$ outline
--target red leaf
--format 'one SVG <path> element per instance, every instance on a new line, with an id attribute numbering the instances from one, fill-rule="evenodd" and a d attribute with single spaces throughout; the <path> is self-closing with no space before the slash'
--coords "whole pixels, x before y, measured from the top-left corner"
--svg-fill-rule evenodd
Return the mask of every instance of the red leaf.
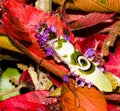
<path id="1" fill-rule="evenodd" d="M 55 85 L 58 87 L 62 85 L 62 79 L 59 78 L 53 75 L 48 74 L 50 75 L 48 75 L 49 78 L 54 84 Z"/>
<path id="2" fill-rule="evenodd" d="M 2 35 L 6 35 L 6 32 L 2 23 L 0 23 L 0 34 Z"/>
<path id="3" fill-rule="evenodd" d="M 119 77 L 120 77 L 120 41 L 118 41 L 115 48 L 115 51 L 114 51 L 109 54 L 108 61 L 106 61 L 104 65 L 105 69 L 109 71 Z"/>
<path id="4" fill-rule="evenodd" d="M 50 94 L 49 93 L 48 91 L 33 91 L 35 92 L 31 92 L 23 95 L 18 96 L 5 100 L 0 103 L 0 111 L 10 111 L 8 110 L 15 111 L 23 111 L 27 110 L 32 111 L 47 111 L 51 108 L 53 107 L 51 106 L 58 103 L 58 99 L 56 98 L 48 98 L 46 97 Z"/>
<path id="5" fill-rule="evenodd" d="M 25 70 L 21 75 L 19 79 L 19 82 L 22 83 L 26 84 L 27 88 L 30 88 L 32 91 L 34 89 L 34 85 L 30 76 L 28 72 L 28 70 Z"/>
<path id="6" fill-rule="evenodd" d="M 5 13 L 4 16 L 4 20 L 6 20 L 8 25 L 12 27 L 11 28 L 8 33 L 11 33 L 9 34 L 14 35 L 14 40 L 15 39 L 18 41 L 22 42 L 23 40 L 25 42 L 32 43 L 31 37 L 29 36 L 31 36 L 20 22 L 17 17 L 13 17 L 15 16 L 11 13 Z M 23 37 L 20 37 L 20 33 L 22 36 Z M 13 33 L 14 31 L 14 34 Z"/>
<path id="7" fill-rule="evenodd" d="M 17 0 L 20 2 L 25 3 L 29 1 L 30 0 Z"/>
<path id="8" fill-rule="evenodd" d="M 120 111 L 120 106 L 118 105 L 119 106 L 114 105 L 114 101 L 113 104 L 108 104 L 107 108 L 108 106 L 108 111 Z"/>
<path id="9" fill-rule="evenodd" d="M 90 13 L 86 15 L 79 15 L 67 14 L 63 14 L 63 19 L 69 26 L 72 30 L 76 30 L 85 28 L 93 26 L 102 22 L 104 22 L 109 19 L 113 17 L 114 15 L 114 13 L 110 14 L 102 13 Z"/>
<path id="10" fill-rule="evenodd" d="M 57 33 L 59 35 L 63 35 L 64 37 L 65 31 L 64 29 L 68 30 L 68 32 L 70 35 L 71 40 L 72 42 L 74 41 L 74 37 L 72 33 L 71 33 L 69 28 L 60 20 L 53 16 L 46 13 L 41 10 L 39 10 L 31 6 L 23 4 L 24 3 L 19 2 L 16 0 L 6 0 L 2 2 L 4 6 L 7 10 L 3 15 L 3 21 L 8 34 L 10 35 L 10 37 L 17 46 L 29 56 L 33 59 L 38 63 L 42 60 L 41 59 L 46 57 L 46 55 L 43 50 L 44 49 L 41 49 L 37 42 L 37 39 L 35 35 L 36 33 L 35 31 L 37 26 L 38 26 L 40 22 L 46 22 L 46 23 L 48 26 L 49 27 L 53 25 L 56 27 Z M 62 70 L 57 71 L 59 70 L 57 69 L 63 69 L 53 61 L 52 60 L 48 61 L 49 60 L 45 61 L 44 62 L 42 65 L 43 66 L 48 70 L 54 72 L 52 73 L 57 73 L 58 76 L 63 74 Z M 66 67 L 65 69 L 66 73 L 68 71 Z M 52 65 L 51 67 L 51 64 L 54 64 L 54 66 Z M 60 73 L 62 74 L 58 74 L 58 72 Z M 52 67 L 51 69 L 49 68 Z"/>
<path id="11" fill-rule="evenodd" d="M 116 102 L 120 102 L 120 94 L 119 93 L 117 94 L 106 94 L 105 96 L 107 100 L 116 101 Z"/>
<path id="12" fill-rule="evenodd" d="M 101 34 L 95 34 L 97 35 L 90 36 L 86 38 L 82 38 L 78 37 L 76 40 L 76 42 L 75 46 L 80 50 L 82 50 L 80 51 L 84 53 L 88 48 L 95 48 L 97 45 L 97 50 L 95 51 L 98 51 L 98 48 L 100 50 L 103 42 L 107 35 Z"/>

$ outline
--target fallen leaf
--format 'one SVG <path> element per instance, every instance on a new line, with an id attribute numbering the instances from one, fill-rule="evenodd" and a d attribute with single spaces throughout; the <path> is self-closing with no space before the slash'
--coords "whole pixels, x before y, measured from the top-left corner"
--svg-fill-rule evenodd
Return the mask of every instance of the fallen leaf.
<path id="1" fill-rule="evenodd" d="M 66 3 L 65 6 L 70 9 L 82 11 L 81 10 L 83 11 L 90 12 L 120 12 L 120 7 L 119 9 L 120 5 L 119 0 L 71 0 L 73 1 L 69 1 L 67 2 Z M 61 4 L 61 0 L 53 0 L 53 2 L 60 5 Z M 64 3 L 65 1 L 66 0 L 62 0 L 62 3 Z"/>
<path id="2" fill-rule="evenodd" d="M 120 63 L 119 65 L 120 61 L 120 41 L 118 40 L 117 42 L 114 50 L 112 50 L 112 53 L 111 51 L 107 60 L 104 65 L 105 69 L 110 72 L 114 74 L 118 77 L 120 77 Z"/>
<path id="3" fill-rule="evenodd" d="M 57 97 L 61 96 L 61 87 L 58 87 L 48 95 L 51 97 Z"/>
<path id="4" fill-rule="evenodd" d="M 4 28 L 3 24 L 0 23 L 0 34 L 2 35 L 6 35 L 7 34 Z"/>
<path id="5" fill-rule="evenodd" d="M 66 22 L 71 29 L 72 31 L 82 29 L 93 26 L 102 22 L 104 22 L 109 19 L 113 17 L 114 15 L 114 13 L 109 14 L 103 13 L 97 13 L 93 12 L 95 13 L 89 13 L 84 15 L 83 13 L 82 15 L 78 14 L 74 15 L 76 14 L 66 14 L 66 13 L 62 15 L 62 20 L 63 18 L 64 22 Z"/>
<path id="6" fill-rule="evenodd" d="M 15 85 L 12 84 L 12 82 L 10 82 L 10 78 L 12 77 L 16 79 L 17 81 L 19 79 L 20 75 L 19 71 L 15 68 L 10 67 L 8 68 L 1 74 L 0 79 L 0 93 L 11 90 L 15 88 Z M 10 97 L 20 94 L 19 90 L 8 94 L 2 95 L 0 95 L 0 100 L 3 100 Z"/>
<path id="7" fill-rule="evenodd" d="M 30 90 L 34 90 L 35 88 L 35 87 L 29 74 L 27 69 L 24 71 L 23 72 L 21 75 L 19 79 L 19 83 L 21 84 L 25 84 L 26 88 L 28 88 Z"/>
<path id="8" fill-rule="evenodd" d="M 113 101 L 120 102 L 120 94 L 116 94 L 112 93 L 114 94 L 106 94 L 105 96 L 107 100 L 112 100 Z"/>
<path id="9" fill-rule="evenodd" d="M 3 101 L 0 104 L 0 110 L 2 111 L 2 110 L 6 111 L 10 110 L 14 111 L 18 110 L 16 111 L 23 111 L 27 110 L 32 111 L 37 111 L 37 110 L 41 111 L 45 110 L 43 111 L 48 111 L 50 108 L 50 111 L 51 111 L 57 107 L 58 108 L 60 109 L 58 100 L 57 98 L 49 98 L 51 97 L 47 98 L 47 97 L 49 93 L 48 91 L 35 91 L 33 92 L 29 92 L 29 93 L 17 96 L 14 97 Z M 53 108 L 52 106 L 53 104 Z M 58 111 L 60 111 L 59 109 Z M 56 103 L 56 106 L 55 105 Z"/>
<path id="10" fill-rule="evenodd" d="M 0 48 L 5 49 L 16 52 L 22 54 L 24 53 L 21 51 L 14 45 L 13 44 L 9 39 L 7 36 L 0 36 Z"/>
<path id="11" fill-rule="evenodd" d="M 18 61 L 20 60 L 10 55 L 5 54 L 7 55 L 5 55 L 1 53 L 0 56 L 0 61 L 5 60 L 10 60 L 14 61 Z"/>
<path id="12" fill-rule="evenodd" d="M 69 110 L 74 111 L 107 111 L 107 107 L 105 98 L 103 94 L 93 87 L 92 87 L 89 89 L 86 85 L 83 89 L 82 87 L 74 88 L 71 87 L 66 85 L 67 84 L 63 84 L 62 89 L 61 102 L 62 100 L 62 110 L 65 111 L 71 111 Z"/>
<path id="13" fill-rule="evenodd" d="M 119 37 L 120 33 L 120 21 L 114 23 L 112 28 L 111 29 L 109 33 L 109 36 L 105 39 L 103 43 L 102 47 L 101 51 L 102 49 L 102 55 L 104 56 L 108 56 L 109 54 L 109 48 L 114 46 L 115 44 L 116 39 L 117 41 L 117 37 Z"/>
<path id="14" fill-rule="evenodd" d="M 104 34 L 96 34 L 94 35 L 83 38 L 84 37 L 77 37 L 76 40 L 75 45 L 77 49 L 79 49 L 84 55 L 85 51 L 89 48 L 92 48 L 96 50 L 96 52 L 99 52 L 97 53 L 101 52 L 101 48 L 104 40 L 108 35 Z"/>
<path id="15" fill-rule="evenodd" d="M 108 104 L 108 111 L 120 111 L 120 107 L 118 103 L 118 105 L 114 105 L 115 100 L 114 102 L 113 100 L 113 104 L 111 103 Z"/>
<path id="16" fill-rule="evenodd" d="M 114 94 L 116 91 L 116 93 L 120 93 L 120 78 L 109 72 L 104 72 L 105 76 L 109 79 L 112 85 L 113 90 Z"/>

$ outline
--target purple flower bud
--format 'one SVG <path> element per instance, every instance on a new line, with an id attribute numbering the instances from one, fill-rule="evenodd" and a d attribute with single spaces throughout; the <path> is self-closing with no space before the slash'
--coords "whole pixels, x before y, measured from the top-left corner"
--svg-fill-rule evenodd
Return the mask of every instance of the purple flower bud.
<path id="1" fill-rule="evenodd" d="M 72 72 L 69 73 L 74 77 L 78 77 L 78 75 Z"/>
<path id="2" fill-rule="evenodd" d="M 93 61 L 96 66 L 97 66 L 101 63 L 99 61 Z"/>
<path id="3" fill-rule="evenodd" d="M 69 83 L 69 76 L 68 75 L 64 75 L 62 78 L 65 83 Z"/>
<path id="4" fill-rule="evenodd" d="M 56 32 L 56 28 L 53 26 L 52 26 L 49 28 L 48 28 L 46 23 L 42 22 L 44 23 L 40 23 L 39 27 L 39 31 L 38 29 L 36 36 L 38 40 L 38 44 L 43 48 L 45 49 L 43 50 L 45 50 L 47 55 L 49 56 L 53 55 L 54 51 L 54 48 L 53 50 L 50 46 L 49 48 L 49 43 L 47 42 L 49 42 L 51 38 L 50 37 L 51 32 Z"/>
<path id="5" fill-rule="evenodd" d="M 48 40 L 48 36 L 44 34 L 41 38 L 42 41 L 47 42 Z"/>
<path id="6" fill-rule="evenodd" d="M 35 36 L 38 38 L 42 37 L 41 36 L 38 32 Z"/>
<path id="7" fill-rule="evenodd" d="M 50 29 L 51 31 L 56 33 L 56 29 L 55 26 L 51 26 Z"/>
<path id="8" fill-rule="evenodd" d="M 65 39 L 70 42 L 70 37 L 68 35 L 64 35 Z"/>
<path id="9" fill-rule="evenodd" d="M 54 51 L 52 48 L 48 47 L 46 47 L 45 50 L 46 50 L 46 54 L 49 56 L 53 55 Z"/>
<path id="10" fill-rule="evenodd" d="M 47 37 L 50 32 L 50 29 L 46 29 L 44 33 L 45 35 L 46 33 Z"/>
<path id="11" fill-rule="evenodd" d="M 91 58 L 95 56 L 95 53 L 93 49 L 92 48 L 88 48 L 86 52 L 85 51 L 84 56 L 87 56 L 85 57 Z"/>

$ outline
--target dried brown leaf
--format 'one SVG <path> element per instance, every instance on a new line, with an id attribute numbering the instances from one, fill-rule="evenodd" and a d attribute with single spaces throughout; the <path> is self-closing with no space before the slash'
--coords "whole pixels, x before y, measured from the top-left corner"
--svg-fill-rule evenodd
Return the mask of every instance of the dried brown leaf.
<path id="1" fill-rule="evenodd" d="M 109 35 L 104 41 L 102 47 L 102 55 L 104 56 L 108 56 L 109 54 L 109 48 L 114 46 L 115 42 L 117 38 L 118 36 L 119 38 L 120 32 L 120 21 L 119 21 L 115 23 L 114 22 L 113 29 L 112 27 L 109 33 Z"/>

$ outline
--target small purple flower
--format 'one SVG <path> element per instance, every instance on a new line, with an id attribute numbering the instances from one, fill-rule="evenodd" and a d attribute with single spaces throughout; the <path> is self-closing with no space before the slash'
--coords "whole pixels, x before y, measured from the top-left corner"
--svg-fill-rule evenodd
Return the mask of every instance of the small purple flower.
<path id="1" fill-rule="evenodd" d="M 101 63 L 97 60 L 95 61 L 93 61 L 96 66 L 97 66 Z"/>
<path id="2" fill-rule="evenodd" d="M 45 42 L 47 42 L 49 38 L 48 39 L 48 35 L 44 34 L 43 35 L 42 37 L 41 35 L 41 40 Z"/>
<path id="3" fill-rule="evenodd" d="M 95 57 L 95 53 L 93 49 L 92 48 L 88 48 L 86 52 L 85 51 L 84 56 L 88 57 L 89 58 Z"/>
<path id="4" fill-rule="evenodd" d="M 43 48 L 48 56 L 49 56 L 53 55 L 54 51 L 54 49 L 53 49 L 49 46 L 49 42 L 51 39 L 52 38 L 56 37 L 56 33 L 55 35 L 56 30 L 55 26 L 50 26 L 52 27 L 48 28 L 47 24 L 43 22 L 44 23 L 40 23 L 39 27 L 36 27 L 39 29 L 37 31 L 36 36 L 38 40 L 37 40 L 39 45 Z"/>
<path id="5" fill-rule="evenodd" d="M 46 46 L 46 42 L 38 40 L 38 44 L 43 48 Z"/>
<path id="6" fill-rule="evenodd" d="M 38 38 L 40 38 L 42 36 L 38 33 L 37 32 L 35 36 Z"/>
<path id="7" fill-rule="evenodd" d="M 46 29 L 44 33 L 45 35 L 46 33 L 47 37 L 50 32 L 50 29 Z"/>
<path id="8" fill-rule="evenodd" d="M 56 33 L 56 29 L 55 26 L 51 26 L 50 28 L 51 32 L 52 32 Z"/>
<path id="9" fill-rule="evenodd" d="M 49 56 L 53 55 L 54 51 L 51 47 L 46 47 L 45 50 L 46 50 L 46 54 Z"/>
<path id="10" fill-rule="evenodd" d="M 86 83 L 85 80 L 79 77 L 77 82 L 79 81 L 81 82 L 77 85 L 83 87 L 84 87 Z"/>
<path id="11" fill-rule="evenodd" d="M 64 82 L 68 84 L 69 82 L 69 76 L 68 75 L 64 75 L 62 78 Z"/>
<path id="12" fill-rule="evenodd" d="M 75 78 L 76 82 L 80 81 L 80 79 L 77 75 Z"/>
<path id="13" fill-rule="evenodd" d="M 65 39 L 70 42 L 70 37 L 68 35 L 64 35 Z"/>
<path id="14" fill-rule="evenodd" d="M 78 75 L 72 72 L 69 73 L 74 77 L 78 77 Z"/>

